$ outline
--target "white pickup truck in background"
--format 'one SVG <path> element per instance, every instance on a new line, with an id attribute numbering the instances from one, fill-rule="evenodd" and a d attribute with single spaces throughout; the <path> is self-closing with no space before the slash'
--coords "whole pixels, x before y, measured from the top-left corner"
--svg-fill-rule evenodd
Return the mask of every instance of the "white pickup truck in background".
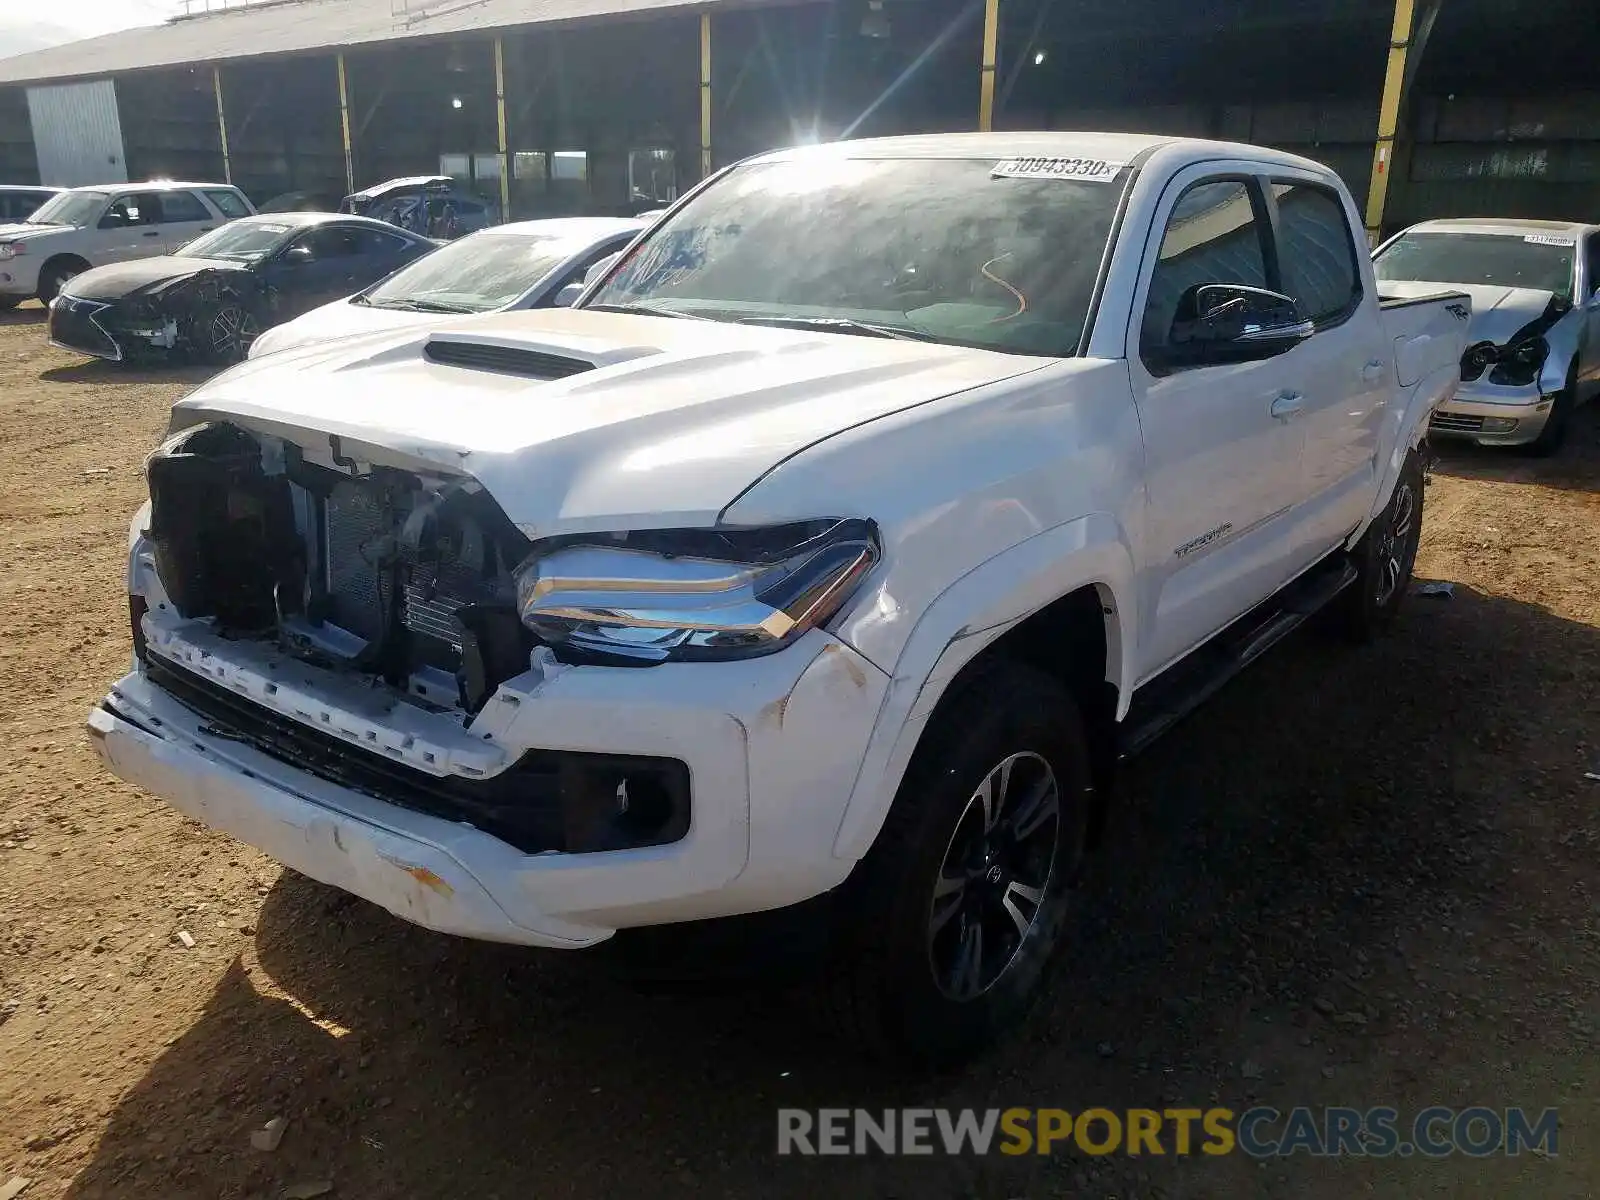
<path id="1" fill-rule="evenodd" d="M 1456 389 L 1471 301 L 1458 294 L 1381 303 L 1350 196 L 1326 167 L 1279 152 L 1215 142 L 1088 134 L 994 134 L 844 143 L 775 153 L 731 167 L 683 199 L 568 309 L 494 315 L 282 352 L 223 373 L 177 406 L 168 439 L 149 461 L 151 503 L 132 524 L 128 576 L 136 662 L 88 719 L 94 742 L 113 771 L 307 874 L 437 930 L 527 945 L 585 948 L 629 929 L 784 909 L 818 898 L 834 932 L 829 984 L 853 1030 L 874 1048 L 920 1059 L 960 1059 L 1018 1020 L 1036 991 L 1111 794 L 1116 765 L 1319 609 L 1364 635 L 1387 623 L 1406 593 L 1423 515 L 1421 448 L 1433 408 Z"/>

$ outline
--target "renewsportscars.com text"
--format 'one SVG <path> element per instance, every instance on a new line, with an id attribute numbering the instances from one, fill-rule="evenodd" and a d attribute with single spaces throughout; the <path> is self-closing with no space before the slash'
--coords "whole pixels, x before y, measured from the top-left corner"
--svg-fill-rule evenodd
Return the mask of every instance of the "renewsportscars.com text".
<path id="1" fill-rule="evenodd" d="M 1557 1109 L 1426 1107 L 1407 1117 L 1395 1108 L 1298 1107 L 1285 1111 L 1263 1106 L 1238 1112 L 1223 1107 L 1114 1110 L 1096 1107 L 1076 1112 L 1055 1108 L 866 1110 L 862 1109 L 778 1110 L 778 1155 L 1042 1155 L 1071 1151 L 1088 1155 L 1219 1156 L 1242 1153 L 1250 1157 L 1430 1157 L 1538 1154 L 1554 1157 L 1558 1152 L 1559 1121 Z"/>

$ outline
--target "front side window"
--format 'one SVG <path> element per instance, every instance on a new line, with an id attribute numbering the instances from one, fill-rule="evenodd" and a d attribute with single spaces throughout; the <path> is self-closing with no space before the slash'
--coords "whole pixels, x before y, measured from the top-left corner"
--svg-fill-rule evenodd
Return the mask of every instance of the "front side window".
<path id="1" fill-rule="evenodd" d="M 1427 282 L 1449 285 L 1487 285 L 1548 291 L 1561 298 L 1572 299 L 1577 244 L 1572 235 L 1507 230 L 1503 232 L 1411 231 L 1390 243 L 1374 262 L 1377 278 L 1384 281 Z"/>
<path id="2" fill-rule="evenodd" d="M 1278 250 L 1284 293 L 1295 299 L 1304 317 L 1320 324 L 1339 320 L 1351 313 L 1362 297 L 1362 286 L 1350 224 L 1338 195 L 1330 189 L 1316 185 L 1280 182 L 1273 185 L 1278 209 Z"/>
<path id="3" fill-rule="evenodd" d="M 154 225 L 160 222 L 160 209 L 158 197 L 152 193 L 126 195 L 112 202 L 101 222 L 102 228 L 115 228 L 134 225 Z"/>
<path id="4" fill-rule="evenodd" d="M 726 321 L 834 328 L 841 332 L 906 336 L 1008 352 L 1056 356 L 1076 355 L 1127 171 L 1114 170 L 1101 179 L 1045 177 L 1003 169 L 992 159 L 876 159 L 804 156 L 736 168 L 652 231 L 588 302 L 591 306 L 673 312 Z"/>
<path id="5" fill-rule="evenodd" d="M 1265 289 L 1269 286 L 1263 236 L 1264 226 L 1254 195 L 1254 186 L 1241 180 L 1216 180 L 1192 184 L 1180 197 L 1169 218 L 1151 280 L 1141 334 L 1141 348 L 1145 353 L 1166 349 L 1182 296 L 1192 287 L 1203 284 L 1225 284 Z"/>
<path id="6" fill-rule="evenodd" d="M 211 214 L 197 197 L 191 193 L 179 191 L 162 192 L 159 198 L 160 218 L 163 223 L 202 222 L 212 220 Z"/>

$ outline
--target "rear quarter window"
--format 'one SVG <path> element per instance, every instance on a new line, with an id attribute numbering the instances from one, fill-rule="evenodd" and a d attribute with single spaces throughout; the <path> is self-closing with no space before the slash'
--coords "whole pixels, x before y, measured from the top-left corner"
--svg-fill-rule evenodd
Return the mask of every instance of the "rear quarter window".
<path id="1" fill-rule="evenodd" d="M 1338 194 L 1328 187 L 1296 182 L 1278 181 L 1272 185 L 1278 208 L 1278 250 L 1284 292 L 1297 300 L 1305 317 L 1320 324 L 1339 321 L 1353 311 L 1364 293 L 1350 223 Z"/>
<path id="2" fill-rule="evenodd" d="M 206 190 L 205 195 L 226 218 L 235 219 L 251 215 L 248 206 L 237 192 L 224 189 Z"/>

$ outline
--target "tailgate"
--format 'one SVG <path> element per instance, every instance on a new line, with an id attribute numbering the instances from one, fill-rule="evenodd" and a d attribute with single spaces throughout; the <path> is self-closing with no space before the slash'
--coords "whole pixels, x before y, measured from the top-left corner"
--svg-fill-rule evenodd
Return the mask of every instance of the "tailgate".
<path id="1" fill-rule="evenodd" d="M 1471 299 L 1466 293 L 1448 292 L 1429 296 L 1380 299 L 1380 317 L 1394 353 L 1398 385 L 1403 388 L 1413 387 L 1431 375 L 1449 368 L 1457 369 L 1466 346 L 1472 312 Z"/>

